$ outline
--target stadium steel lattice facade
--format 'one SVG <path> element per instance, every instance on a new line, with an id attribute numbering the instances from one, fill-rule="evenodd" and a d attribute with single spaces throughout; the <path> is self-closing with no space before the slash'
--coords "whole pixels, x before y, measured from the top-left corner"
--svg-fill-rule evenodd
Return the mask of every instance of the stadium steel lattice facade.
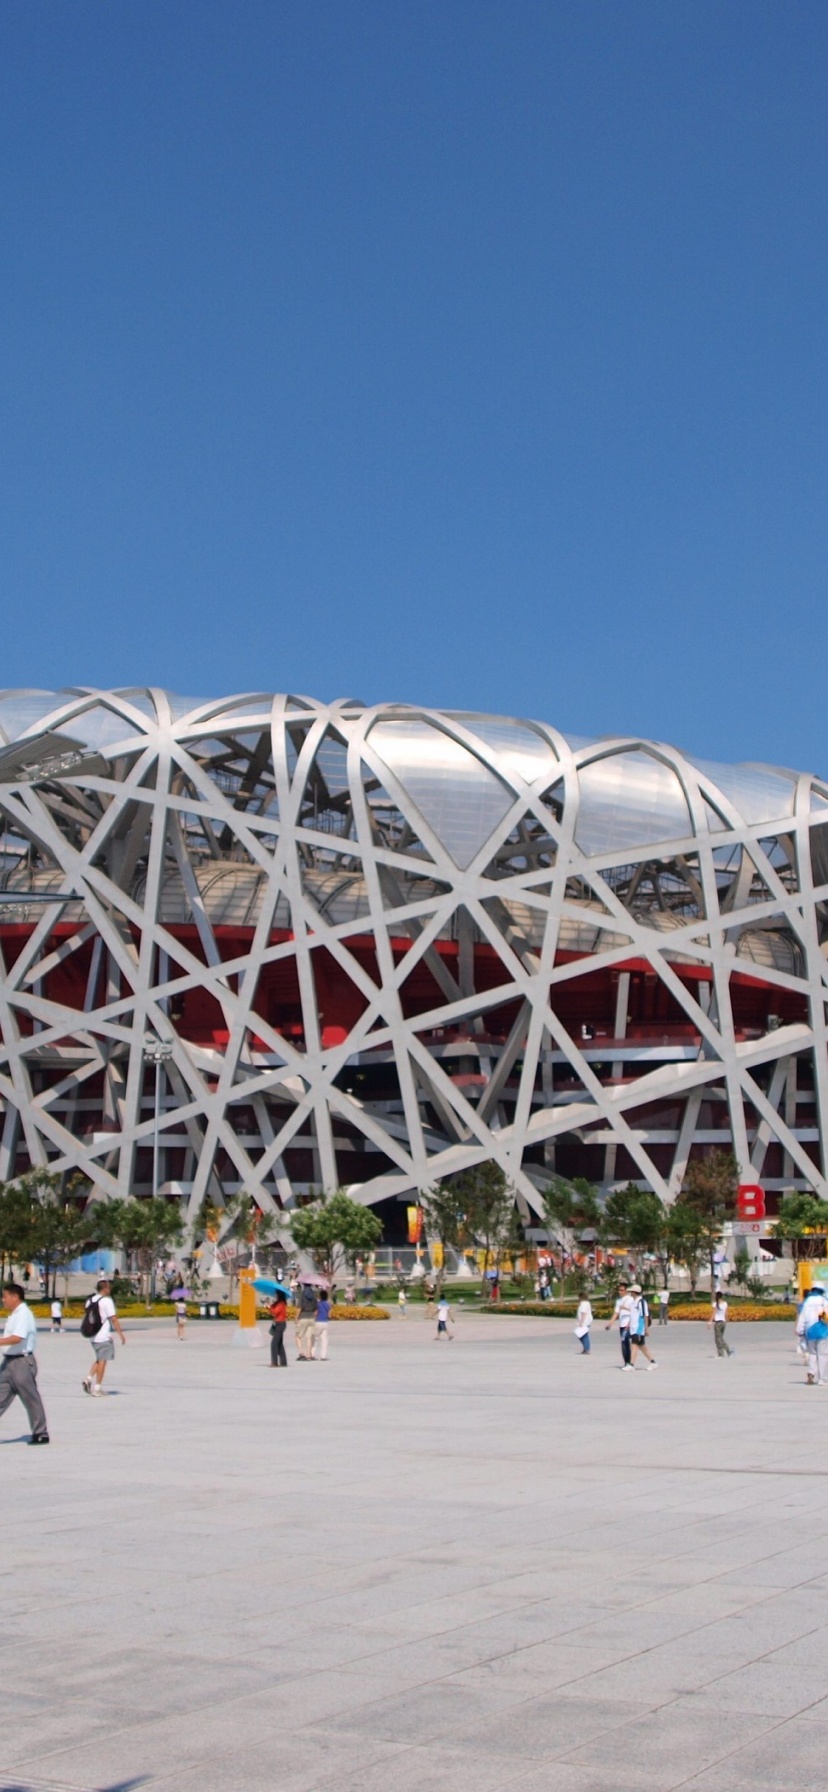
<path id="1" fill-rule="evenodd" d="M 566 738 L 550 725 L 494 717 L 255 694 L 207 703 L 144 690 L 5 693 L 0 699 L 2 1177 L 36 1164 L 83 1172 L 103 1196 L 152 1188 L 155 1072 L 146 1052 L 158 1040 L 173 1047 L 160 1075 L 159 1186 L 195 1210 L 204 1194 L 247 1188 L 266 1210 L 317 1187 L 351 1186 L 393 1223 L 400 1199 L 484 1158 L 498 1160 L 531 1210 L 553 1170 L 612 1186 L 633 1179 L 672 1198 L 691 1154 L 732 1145 L 746 1180 L 827 1192 L 828 789 L 811 776 L 760 766 L 718 767 L 646 740 Z"/>

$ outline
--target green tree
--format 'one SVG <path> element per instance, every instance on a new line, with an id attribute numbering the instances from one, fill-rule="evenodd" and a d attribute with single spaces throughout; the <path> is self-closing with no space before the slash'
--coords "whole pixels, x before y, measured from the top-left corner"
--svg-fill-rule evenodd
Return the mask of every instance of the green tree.
<path id="1" fill-rule="evenodd" d="M 739 1172 L 736 1157 L 731 1153 L 715 1151 L 703 1158 L 691 1160 L 685 1175 L 681 1197 L 681 1203 L 692 1208 L 697 1216 L 704 1239 L 709 1268 L 711 1290 L 715 1284 L 715 1251 L 721 1240 L 724 1224 L 734 1216 L 739 1180 Z"/>
<path id="2" fill-rule="evenodd" d="M 753 1266 L 753 1261 L 742 1241 L 735 1255 L 731 1280 L 753 1299 L 763 1299 L 767 1293 L 767 1288 L 760 1275 L 757 1274 Z"/>
<path id="3" fill-rule="evenodd" d="M 21 1181 L 0 1183 L 0 1268 L 4 1281 L 14 1265 L 26 1265 L 34 1255 L 34 1215 L 30 1189 Z"/>
<path id="4" fill-rule="evenodd" d="M 47 1290 L 54 1297 L 58 1272 L 63 1271 L 93 1243 L 97 1227 L 99 1210 L 89 1199 L 89 1185 L 77 1176 L 68 1181 L 58 1173 L 51 1173 L 35 1170 L 20 1179 L 27 1187 L 32 1203 L 32 1253 L 42 1268 Z"/>
<path id="5" fill-rule="evenodd" d="M 516 1202 L 512 1206 L 507 1227 L 499 1250 L 498 1265 L 505 1258 L 511 1265 L 512 1279 L 517 1282 L 520 1276 L 519 1260 L 526 1250 L 525 1226 Z M 531 1282 L 531 1278 L 527 1276 L 526 1281 Z"/>
<path id="6" fill-rule="evenodd" d="M 608 1195 L 602 1218 L 602 1236 L 606 1244 L 621 1242 L 633 1250 L 653 1256 L 657 1259 L 664 1287 L 668 1287 L 671 1256 L 671 1246 L 668 1223 L 668 1210 L 656 1192 L 631 1184 Z"/>
<path id="7" fill-rule="evenodd" d="M 515 1205 L 515 1191 L 501 1167 L 492 1159 L 459 1173 L 453 1180 L 464 1214 L 464 1230 L 473 1236 L 483 1252 L 482 1274 L 485 1281 L 490 1264 L 497 1262 L 504 1246 Z"/>
<path id="8" fill-rule="evenodd" d="M 328 1197 L 324 1197 L 306 1206 L 292 1210 L 288 1217 L 293 1239 L 297 1249 L 310 1253 L 319 1272 L 332 1282 L 348 1263 L 352 1263 L 356 1256 L 370 1253 L 382 1238 L 382 1224 L 371 1210 L 352 1200 L 341 1188 Z"/>
<path id="9" fill-rule="evenodd" d="M 96 1225 L 95 1208 L 88 1200 L 88 1186 L 79 1176 L 68 1181 L 62 1174 L 35 1167 L 12 1182 L 0 1186 L 0 1272 L 3 1276 L 12 1263 L 25 1264 L 34 1261 L 41 1266 L 47 1290 L 54 1295 L 57 1273 L 68 1266 L 93 1239 Z"/>
<path id="10" fill-rule="evenodd" d="M 667 1212 L 667 1226 L 666 1237 L 672 1257 L 687 1270 L 692 1294 L 696 1293 L 699 1275 L 708 1253 L 708 1232 L 702 1217 L 694 1207 L 686 1203 L 676 1202 Z"/>
<path id="11" fill-rule="evenodd" d="M 152 1271 L 157 1258 L 181 1242 L 184 1230 L 183 1220 L 178 1202 L 159 1197 L 135 1197 L 123 1200 L 116 1199 L 101 1205 L 100 1213 L 100 1241 L 121 1248 L 126 1255 L 128 1268 L 138 1268 L 144 1299 L 150 1301 L 152 1292 Z"/>
<path id="12" fill-rule="evenodd" d="M 825 1249 L 825 1241 L 828 1234 L 828 1203 L 815 1195 L 804 1191 L 796 1191 L 782 1197 L 774 1226 L 775 1236 L 791 1243 L 794 1261 L 823 1258 Z"/>
<path id="13" fill-rule="evenodd" d="M 581 1177 L 570 1181 L 557 1176 L 542 1194 L 546 1230 L 557 1242 L 562 1256 L 573 1257 L 577 1235 L 586 1230 L 600 1231 L 602 1217 L 597 1188 Z"/>
<path id="14" fill-rule="evenodd" d="M 431 1190 L 425 1191 L 420 1197 L 427 1237 L 430 1241 L 439 1243 L 442 1250 L 442 1265 L 437 1269 L 434 1279 L 436 1293 L 439 1297 L 445 1277 L 446 1250 L 450 1248 L 459 1251 L 468 1238 L 466 1203 L 465 1195 L 455 1180 L 446 1180 Z"/>

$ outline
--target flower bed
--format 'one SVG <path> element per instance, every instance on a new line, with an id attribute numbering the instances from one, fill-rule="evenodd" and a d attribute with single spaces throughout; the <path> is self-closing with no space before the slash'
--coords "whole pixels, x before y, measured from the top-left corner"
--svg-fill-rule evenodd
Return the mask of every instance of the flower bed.
<path id="1" fill-rule="evenodd" d="M 390 1317 L 387 1310 L 378 1306 L 341 1303 L 332 1305 L 330 1312 L 331 1321 L 363 1321 L 386 1320 Z M 268 1305 L 257 1306 L 257 1318 L 269 1321 L 270 1311 Z M 297 1307 L 288 1304 L 287 1317 L 289 1322 L 293 1322 L 297 1317 Z M 232 1309 L 233 1314 L 237 1317 L 237 1309 Z"/>
<path id="2" fill-rule="evenodd" d="M 796 1317 L 797 1309 L 794 1304 L 777 1302 L 750 1302 L 736 1303 L 728 1301 L 728 1322 L 794 1321 Z M 670 1310 L 670 1321 L 691 1320 L 709 1320 L 711 1315 L 711 1305 L 709 1301 L 690 1304 Z"/>
<path id="3" fill-rule="evenodd" d="M 127 1304 L 118 1308 L 119 1316 L 124 1323 L 135 1318 L 174 1319 L 176 1314 L 175 1303 L 161 1300 L 150 1306 L 136 1302 Z M 381 1307 L 340 1304 L 331 1309 L 331 1320 L 355 1321 L 387 1320 L 390 1314 Z M 63 1307 L 63 1321 L 81 1320 L 85 1303 L 72 1301 Z M 46 1303 L 33 1301 L 28 1303 L 35 1317 L 42 1320 L 50 1320 L 50 1306 Z M 238 1306 L 220 1303 L 219 1318 L 238 1321 Z M 187 1316 L 193 1320 L 200 1317 L 198 1300 L 187 1302 Z M 261 1306 L 257 1308 L 257 1319 L 264 1321 L 270 1317 L 268 1308 Z M 288 1320 L 295 1320 L 297 1311 L 295 1307 L 288 1306 Z"/>
<path id="4" fill-rule="evenodd" d="M 797 1309 L 793 1304 L 778 1302 L 739 1302 L 728 1299 L 728 1320 L 733 1322 L 790 1321 L 795 1320 Z M 503 1302 L 488 1305 L 483 1309 L 486 1313 L 537 1316 L 548 1318 L 574 1319 L 578 1305 L 574 1302 L 556 1305 L 536 1301 L 523 1303 Z M 696 1301 L 670 1302 L 669 1317 L 671 1323 L 678 1321 L 709 1321 L 711 1314 L 710 1299 Z M 594 1321 L 609 1320 L 614 1308 L 605 1302 L 592 1302 Z M 652 1296 L 648 1296 L 653 1324 L 657 1322 L 657 1305 Z"/>

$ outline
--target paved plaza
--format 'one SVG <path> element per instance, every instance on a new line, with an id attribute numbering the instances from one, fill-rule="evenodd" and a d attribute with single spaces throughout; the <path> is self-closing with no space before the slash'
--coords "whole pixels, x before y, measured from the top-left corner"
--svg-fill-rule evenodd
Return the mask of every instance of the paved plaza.
<path id="1" fill-rule="evenodd" d="M 170 1322 L 134 1323 L 107 1376 L 108 1398 L 90 1401 L 79 1386 L 90 1352 L 78 1333 L 40 1337 L 41 1379 L 53 1440 L 50 1450 L 26 1450 L 23 1410 L 13 1407 L 0 1426 L 4 1516 L 0 1787 L 181 1792 L 429 1792 L 436 1789 L 578 1792 L 821 1788 L 828 1772 L 827 1390 L 806 1389 L 786 1325 L 731 1327 L 737 1357 L 720 1362 L 706 1327 L 674 1324 L 653 1334 L 659 1370 L 620 1375 L 617 1336 L 596 1327 L 592 1358 L 578 1357 L 569 1322 L 460 1316 L 456 1341 L 438 1344 L 418 1309 L 386 1324 L 333 1325 L 330 1362 L 270 1371 L 265 1353 L 231 1348 L 231 1327 L 193 1323 L 179 1345 Z"/>

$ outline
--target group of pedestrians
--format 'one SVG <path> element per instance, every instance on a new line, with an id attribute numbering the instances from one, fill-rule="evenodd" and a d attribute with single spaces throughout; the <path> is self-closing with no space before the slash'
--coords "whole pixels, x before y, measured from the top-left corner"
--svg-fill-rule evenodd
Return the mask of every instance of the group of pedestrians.
<path id="1" fill-rule="evenodd" d="M 311 1283 L 303 1283 L 297 1288 L 295 1333 L 297 1361 L 326 1361 L 328 1357 L 328 1334 L 331 1310 L 331 1297 L 327 1288 L 323 1287 L 318 1293 Z M 288 1316 L 287 1300 L 283 1293 L 277 1293 L 270 1305 L 271 1367 L 288 1367 L 285 1339 Z"/>
<path id="2" fill-rule="evenodd" d="M 605 1329 L 618 1328 L 623 1372 L 634 1371 L 639 1355 L 646 1360 L 648 1370 L 658 1367 L 647 1343 L 652 1321 L 648 1300 L 640 1284 L 621 1281 L 612 1315 Z M 736 1355 L 725 1336 L 728 1314 L 728 1302 L 720 1289 L 713 1293 L 709 1324 L 713 1330 L 717 1355 L 721 1358 Z M 581 1355 L 590 1355 L 590 1332 L 594 1319 L 590 1300 L 584 1295 L 578 1305 L 574 1330 L 581 1347 Z M 663 1289 L 658 1296 L 658 1324 L 663 1327 L 668 1324 L 669 1291 Z M 826 1307 L 824 1332 L 818 1335 L 824 1340 L 824 1377 L 828 1382 L 828 1304 L 823 1293 L 822 1300 Z M 818 1379 L 815 1367 L 813 1379 Z"/>
<path id="3" fill-rule="evenodd" d="M 26 1289 L 15 1281 L 9 1281 L 4 1285 L 2 1298 L 6 1319 L 0 1346 L 4 1357 L 0 1366 L 0 1417 L 16 1398 L 21 1401 L 31 1427 L 30 1445 L 48 1445 L 50 1441 L 48 1426 L 37 1378 L 37 1322 L 26 1300 Z M 126 1341 L 112 1298 L 109 1278 L 103 1277 L 98 1280 L 96 1292 L 87 1300 L 80 1331 L 92 1344 L 94 1359 L 92 1367 L 82 1383 L 85 1393 L 100 1398 L 107 1363 L 114 1357 L 114 1334 L 125 1345 Z M 62 1331 L 62 1309 L 56 1300 L 51 1306 L 51 1328 L 54 1333 Z"/>
<path id="4" fill-rule="evenodd" d="M 657 1368 L 657 1364 L 647 1345 L 647 1338 L 651 1325 L 649 1304 L 640 1284 L 636 1282 L 628 1285 L 622 1282 L 619 1286 L 619 1292 L 611 1318 L 606 1327 L 607 1331 L 617 1324 L 619 1332 L 623 1372 L 634 1372 L 639 1354 L 646 1359 L 648 1371 Z"/>

